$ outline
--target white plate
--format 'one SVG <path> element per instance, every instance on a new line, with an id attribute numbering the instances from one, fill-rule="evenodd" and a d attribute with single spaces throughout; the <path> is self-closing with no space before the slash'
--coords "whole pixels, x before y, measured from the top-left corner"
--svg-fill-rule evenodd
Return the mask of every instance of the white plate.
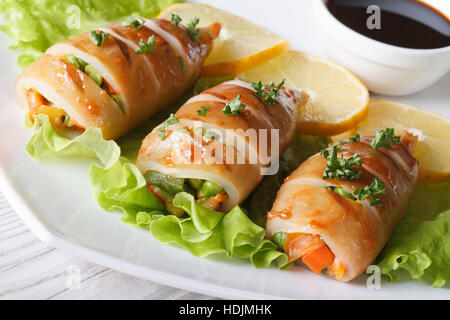
<path id="1" fill-rule="evenodd" d="M 98 264 L 136 276 L 168 285 L 215 296 L 227 298 L 273 299 L 280 298 L 323 299 L 392 299 L 403 298 L 450 299 L 450 291 L 446 289 L 434 289 L 424 284 L 414 281 L 394 283 L 382 282 L 380 290 L 368 289 L 365 284 L 366 276 L 347 284 L 332 281 L 325 276 L 317 276 L 301 267 L 282 272 L 274 268 L 261 270 L 253 268 L 249 262 L 237 259 L 229 262 L 221 256 L 204 259 L 195 258 L 185 250 L 160 244 L 147 232 L 125 225 L 120 221 L 121 215 L 102 211 L 97 205 L 91 194 L 87 173 L 88 164 L 70 160 L 34 161 L 25 152 L 25 144 L 32 133 L 23 124 L 24 114 L 15 101 L 13 85 L 18 73 L 15 61 L 15 55 L 5 48 L 11 41 L 2 35 L 0 39 L 1 60 L 0 65 L 0 97 L 1 101 L 0 132 L 0 187 L 16 211 L 36 235 L 51 246 L 63 249 Z M 293 48 L 322 56 L 319 42 L 310 13 L 310 1 L 282 1 L 234 0 L 222 1 L 216 0 L 209 3 L 236 13 L 267 27 L 292 42 Z M 448 104 L 450 96 L 449 89 L 450 73 L 433 87 L 417 95 L 404 97 L 400 100 L 449 116 Z"/>

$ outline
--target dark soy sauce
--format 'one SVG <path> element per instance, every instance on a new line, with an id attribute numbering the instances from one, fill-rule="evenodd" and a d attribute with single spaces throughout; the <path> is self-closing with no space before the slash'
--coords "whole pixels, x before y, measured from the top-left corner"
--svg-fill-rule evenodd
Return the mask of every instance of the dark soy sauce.
<path id="1" fill-rule="evenodd" d="M 327 6 L 330 12 L 343 24 L 357 32 L 372 39 L 388 44 L 406 48 L 419 49 L 432 49 L 445 47 L 450 45 L 450 22 L 443 14 L 421 2 L 412 0 L 328 0 Z M 377 5 L 381 9 L 380 18 L 380 29 L 373 28 L 372 30 L 367 27 L 367 20 L 374 12 L 367 13 L 367 8 L 371 5 Z"/>

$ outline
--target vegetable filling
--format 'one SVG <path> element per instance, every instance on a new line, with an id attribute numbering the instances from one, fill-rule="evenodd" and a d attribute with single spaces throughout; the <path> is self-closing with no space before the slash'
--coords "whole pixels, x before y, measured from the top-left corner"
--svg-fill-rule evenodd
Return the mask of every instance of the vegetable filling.
<path id="1" fill-rule="evenodd" d="M 358 199 L 350 193 L 344 190 L 343 188 L 339 187 L 327 186 L 325 188 L 338 194 L 349 199 L 354 201 Z"/>
<path id="2" fill-rule="evenodd" d="M 184 210 L 173 206 L 173 200 L 176 194 L 182 192 L 187 192 L 194 196 L 198 204 L 209 208 L 213 210 L 220 210 L 224 202 L 228 200 L 229 197 L 223 187 L 214 182 L 206 180 L 189 178 L 178 178 L 163 174 L 156 171 L 147 171 L 144 175 L 147 183 L 147 187 L 165 206 L 168 212 L 178 217 L 184 216 Z"/>
<path id="3" fill-rule="evenodd" d="M 272 237 L 272 241 L 277 244 L 277 246 L 287 254 L 290 262 L 296 261 L 300 259 L 314 272 L 318 275 L 323 269 L 328 269 L 329 274 L 334 276 L 338 279 L 340 279 L 347 273 L 342 263 L 335 263 L 335 256 L 323 240 L 318 235 L 314 235 L 302 233 L 293 233 L 277 232 Z"/>
<path id="4" fill-rule="evenodd" d="M 83 60 L 77 57 L 72 54 L 67 54 L 63 57 L 65 61 L 71 64 L 84 73 L 90 78 L 100 87 L 107 92 L 109 96 L 113 99 L 119 108 L 124 111 L 123 105 L 120 99 L 119 95 L 112 87 L 94 67 Z"/>
<path id="5" fill-rule="evenodd" d="M 27 97 L 29 109 L 29 116 L 31 121 L 34 122 L 35 118 L 38 114 L 46 114 L 49 118 L 49 120 L 53 128 L 58 131 L 61 131 L 65 128 L 71 128 L 78 131 L 84 131 L 84 127 L 72 119 L 70 117 L 63 109 L 54 106 L 38 92 L 34 89 L 29 89 L 27 92 Z"/>
<path id="6" fill-rule="evenodd" d="M 73 119 L 62 109 L 54 105 L 34 89 L 29 89 L 27 92 L 27 97 L 29 109 L 30 120 L 34 122 L 35 117 L 39 114 L 46 114 L 49 118 L 49 120 L 55 130 L 60 131 L 66 128 L 70 128 L 82 132 L 85 128 Z M 84 73 L 91 79 L 101 88 L 106 91 L 108 95 L 112 98 L 119 108 L 123 111 L 123 105 L 118 94 L 108 83 L 96 69 L 83 60 L 71 54 L 66 54 L 63 58 L 66 62 L 71 64 Z"/>

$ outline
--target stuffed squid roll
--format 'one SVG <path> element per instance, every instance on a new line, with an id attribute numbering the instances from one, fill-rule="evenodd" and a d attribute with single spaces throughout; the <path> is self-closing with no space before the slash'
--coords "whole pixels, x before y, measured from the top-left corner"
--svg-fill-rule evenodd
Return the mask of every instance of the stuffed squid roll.
<path id="1" fill-rule="evenodd" d="M 187 101 L 178 112 L 152 131 L 144 140 L 138 156 L 136 164 L 147 179 L 149 189 L 167 204 L 169 211 L 175 214 L 183 214 L 172 209 L 171 200 L 177 192 L 187 191 L 194 195 L 198 203 L 215 210 L 228 211 L 245 199 L 261 180 L 266 169 L 278 161 L 278 155 L 284 151 L 295 130 L 297 109 L 305 102 L 306 97 L 299 91 L 279 86 L 276 91 L 276 98 L 269 103 L 258 96 L 251 84 L 238 80 L 232 80 L 209 89 Z"/>
<path id="2" fill-rule="evenodd" d="M 395 136 L 392 129 L 377 131 L 376 137 L 355 137 L 334 145 L 311 157 L 287 178 L 278 193 L 272 209 L 267 216 L 267 233 L 288 255 L 290 263 L 301 259 L 316 274 L 327 268 L 329 274 L 342 281 L 348 281 L 363 273 L 374 260 L 386 243 L 398 221 L 403 217 L 413 192 L 418 173 L 418 163 L 412 154 L 418 138 L 405 132 L 402 136 Z"/>
<path id="3" fill-rule="evenodd" d="M 206 28 L 196 29 L 195 37 L 191 36 L 192 31 L 181 25 L 175 25 L 166 20 L 160 19 L 147 20 L 138 18 L 128 23 L 117 23 L 82 34 L 72 39 L 53 45 L 19 77 L 16 83 L 16 93 L 20 104 L 28 109 L 32 121 L 37 114 L 44 113 L 48 115 L 54 128 L 62 130 L 69 127 L 81 131 L 89 127 L 100 127 L 105 139 L 115 139 L 125 134 L 141 122 L 173 102 L 188 88 L 193 85 L 200 74 L 203 62 L 211 50 L 215 39 L 220 31 L 220 24 L 214 24 Z"/>

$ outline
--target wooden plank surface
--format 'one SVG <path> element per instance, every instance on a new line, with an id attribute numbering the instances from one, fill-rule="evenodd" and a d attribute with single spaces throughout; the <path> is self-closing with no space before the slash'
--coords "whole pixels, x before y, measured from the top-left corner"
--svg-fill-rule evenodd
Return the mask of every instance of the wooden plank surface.
<path id="1" fill-rule="evenodd" d="M 60 250 L 49 247 L 36 238 L 16 214 L 0 192 L 0 299 L 196 299 L 213 299 L 210 297 L 158 284 L 121 273 L 80 259 Z"/>

